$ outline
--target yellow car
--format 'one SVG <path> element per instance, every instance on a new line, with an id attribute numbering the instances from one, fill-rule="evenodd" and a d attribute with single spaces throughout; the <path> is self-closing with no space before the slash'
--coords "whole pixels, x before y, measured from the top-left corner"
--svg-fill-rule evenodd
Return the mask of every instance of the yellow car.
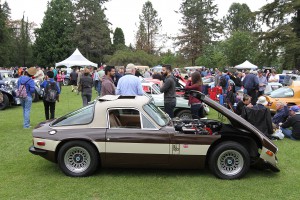
<path id="1" fill-rule="evenodd" d="M 288 106 L 299 105 L 300 105 L 300 81 L 293 81 L 292 85 L 290 86 L 282 87 L 273 91 L 268 95 L 266 97 L 268 104 L 266 107 L 270 108 L 271 112 L 276 112 L 276 102 L 286 102 Z"/>

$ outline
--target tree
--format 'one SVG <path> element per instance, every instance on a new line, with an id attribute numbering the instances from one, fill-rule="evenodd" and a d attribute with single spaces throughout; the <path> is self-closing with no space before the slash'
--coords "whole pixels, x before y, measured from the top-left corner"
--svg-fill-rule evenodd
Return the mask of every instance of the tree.
<path id="1" fill-rule="evenodd" d="M 230 7 L 226 16 L 223 20 L 224 27 L 229 33 L 237 31 L 245 31 L 252 32 L 256 30 L 257 29 L 256 18 L 255 14 L 251 12 L 251 11 L 247 4 L 233 3 Z"/>
<path id="2" fill-rule="evenodd" d="M 147 53 L 154 54 L 156 51 L 156 45 L 157 37 L 159 30 L 161 26 L 161 20 L 158 16 L 157 12 L 153 7 L 151 2 L 147 1 L 143 6 L 142 10 L 142 14 L 138 17 L 140 21 L 139 26 L 136 36 L 136 49 L 143 50 L 147 52 Z"/>
<path id="3" fill-rule="evenodd" d="M 218 11 L 217 6 L 213 4 L 213 0 L 185 0 L 181 5 L 179 11 L 183 16 L 181 22 L 181 24 L 185 27 L 180 30 L 182 34 L 177 37 L 177 42 L 175 44 L 179 46 L 181 52 L 187 59 L 191 60 L 192 65 L 194 65 L 197 58 L 203 54 L 204 47 L 212 42 L 213 38 L 216 38 L 221 29 L 220 23 L 216 20 L 216 16 Z"/>
<path id="4" fill-rule="evenodd" d="M 143 65 L 154 66 L 157 62 L 158 64 L 158 57 L 154 56 L 155 55 L 148 54 L 144 51 L 140 50 L 134 51 L 135 52 L 128 50 L 118 50 L 114 55 L 109 58 L 111 59 L 107 62 L 109 65 L 122 66 L 123 66 L 129 63 L 133 63 L 137 65 Z"/>
<path id="5" fill-rule="evenodd" d="M 71 0 L 53 0 L 48 3 L 44 18 L 40 28 L 35 31 L 36 40 L 33 49 L 37 64 L 44 66 L 54 65 L 55 62 L 59 62 L 67 57 L 74 51 L 75 47 L 73 40 L 73 35 L 75 28 L 75 19 L 73 15 L 74 9 Z"/>
<path id="6" fill-rule="evenodd" d="M 17 42 L 17 46 L 18 58 L 16 58 L 16 61 L 18 61 L 19 65 L 26 66 L 30 63 L 31 51 L 32 46 L 30 37 L 29 28 L 29 23 L 27 18 L 27 22 L 25 22 L 24 17 L 24 13 L 21 21 L 20 28 L 20 33 L 19 37 L 16 38 Z"/>
<path id="7" fill-rule="evenodd" d="M 117 27 L 114 32 L 113 37 L 113 44 L 114 50 L 119 50 L 124 48 L 125 46 L 125 40 L 123 30 L 121 28 Z"/>
<path id="8" fill-rule="evenodd" d="M 228 59 L 224 52 L 223 44 L 220 41 L 219 43 L 208 45 L 204 48 L 204 50 L 203 55 L 197 58 L 196 61 L 196 65 L 200 66 L 204 66 L 210 68 L 214 68 L 223 69 L 225 65 L 226 67 L 228 64 Z"/>
<path id="9" fill-rule="evenodd" d="M 292 68 L 296 67 L 300 70 L 300 4 L 299 0 L 274 0 L 273 2 L 269 3 L 262 7 L 260 13 L 260 17 L 261 21 L 265 23 L 269 27 L 268 31 L 260 33 L 260 40 L 262 45 L 264 45 L 265 53 L 266 60 L 274 60 L 278 57 L 281 57 L 283 61 L 282 65 L 286 68 Z"/>
<path id="10" fill-rule="evenodd" d="M 103 62 L 103 56 L 107 54 L 111 54 L 111 44 L 110 31 L 108 26 L 108 22 L 104 13 L 104 9 L 102 8 L 102 4 L 106 1 L 102 0 L 76 0 L 76 17 L 77 23 L 74 38 L 78 47 L 85 56 L 89 59 L 94 62 L 99 63 Z"/>
<path id="11" fill-rule="evenodd" d="M 10 9 L 7 3 L 8 2 L 4 2 L 3 6 L 0 1 L 0 67 L 2 66 L 6 66 L 10 63 L 10 59 L 11 47 L 10 49 L 11 41 L 11 32 L 8 26 L 8 24 L 10 16 Z"/>
<path id="12" fill-rule="evenodd" d="M 231 37 L 224 41 L 224 52 L 228 60 L 228 64 L 231 66 L 234 66 L 243 62 L 246 60 L 248 60 L 256 63 L 257 59 L 258 51 L 258 45 L 255 38 L 253 37 L 251 33 L 247 32 L 246 32 L 237 31 L 232 33 Z"/>

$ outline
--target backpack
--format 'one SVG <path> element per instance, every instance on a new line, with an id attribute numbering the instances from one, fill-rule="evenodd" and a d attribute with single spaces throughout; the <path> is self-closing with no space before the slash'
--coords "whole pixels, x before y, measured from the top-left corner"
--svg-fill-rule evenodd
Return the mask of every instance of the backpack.
<path id="1" fill-rule="evenodd" d="M 24 98 L 23 99 L 27 98 L 27 94 L 26 85 L 25 87 L 26 83 L 31 79 L 27 80 L 24 84 L 20 84 L 20 85 L 16 92 L 16 96 L 20 98 Z"/>
<path id="2" fill-rule="evenodd" d="M 225 75 L 224 75 L 220 77 L 220 82 L 219 83 L 221 87 L 226 87 L 227 83 L 226 85 L 226 79 Z"/>
<path id="3" fill-rule="evenodd" d="M 47 85 L 45 89 L 44 96 L 44 100 L 48 102 L 56 102 L 56 101 L 58 97 L 58 91 L 57 87 L 56 82 L 47 82 Z"/>

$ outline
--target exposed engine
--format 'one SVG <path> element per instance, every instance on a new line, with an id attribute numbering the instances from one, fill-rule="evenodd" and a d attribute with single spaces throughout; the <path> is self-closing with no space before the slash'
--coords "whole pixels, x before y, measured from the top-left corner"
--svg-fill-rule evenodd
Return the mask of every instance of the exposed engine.
<path id="1" fill-rule="evenodd" d="M 206 135 L 217 135 L 222 127 L 222 123 L 218 121 L 209 119 L 183 119 L 179 120 L 175 120 L 173 121 L 175 129 L 175 130 L 181 132 L 179 133 L 187 134 Z"/>

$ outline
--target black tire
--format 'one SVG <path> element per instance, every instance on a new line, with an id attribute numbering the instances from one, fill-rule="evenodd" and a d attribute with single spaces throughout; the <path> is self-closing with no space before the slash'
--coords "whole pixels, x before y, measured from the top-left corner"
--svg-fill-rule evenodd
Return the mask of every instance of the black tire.
<path id="1" fill-rule="evenodd" d="M 59 151 L 57 161 L 58 159 L 58 164 L 60 168 L 67 176 L 78 177 L 85 177 L 93 174 L 96 170 L 98 166 L 99 162 L 99 158 L 98 154 L 96 150 L 92 145 L 87 142 L 83 141 L 70 141 L 72 142 L 68 142 L 61 147 Z"/>
<path id="2" fill-rule="evenodd" d="M 176 117 L 180 118 L 181 119 L 192 119 L 191 111 L 189 110 L 182 110 L 178 112 L 177 112 L 175 116 Z"/>
<path id="3" fill-rule="evenodd" d="M 37 91 L 35 91 L 35 96 L 33 100 L 33 102 L 35 102 L 39 101 L 39 95 Z"/>
<path id="4" fill-rule="evenodd" d="M 2 110 L 6 109 L 9 105 L 9 100 L 8 96 L 4 93 L 2 93 L 3 95 L 3 102 L 0 103 L 0 110 Z"/>
<path id="5" fill-rule="evenodd" d="M 214 148 L 209 158 L 209 167 L 211 171 L 216 177 L 229 180 L 230 179 L 238 179 L 244 176 L 248 171 L 250 167 L 250 157 L 248 152 L 245 147 L 240 144 L 236 142 L 226 141 L 228 142 L 223 142 Z"/>
<path id="6" fill-rule="evenodd" d="M 70 80 L 68 79 L 64 79 L 63 84 L 64 86 L 68 86 L 70 84 Z"/>

